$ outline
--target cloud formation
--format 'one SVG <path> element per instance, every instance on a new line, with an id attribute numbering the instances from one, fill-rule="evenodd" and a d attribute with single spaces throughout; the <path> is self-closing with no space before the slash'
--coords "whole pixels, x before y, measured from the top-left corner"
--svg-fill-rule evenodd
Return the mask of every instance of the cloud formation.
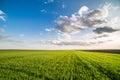
<path id="1" fill-rule="evenodd" d="M 57 30 L 64 33 L 71 33 L 82 30 L 87 28 L 96 27 L 104 26 L 108 21 L 107 20 L 109 9 L 111 5 L 112 4 L 107 4 L 102 7 L 95 10 L 91 10 L 86 6 L 81 7 L 78 12 L 77 14 L 72 14 L 72 15 L 71 17 L 65 16 L 60 16 L 56 21 L 57 26 L 56 27 Z"/>
<path id="2" fill-rule="evenodd" d="M 44 9 L 42 9 L 41 11 L 42 13 L 46 13 L 48 12 Z"/>
<path id="3" fill-rule="evenodd" d="M 57 40 L 53 40 L 48 42 L 47 40 L 46 42 L 47 44 L 58 45 L 73 46 L 71 45 L 76 46 L 91 46 L 92 44 L 92 46 L 96 44 L 101 44 L 107 42 L 111 42 L 113 40 L 108 40 L 110 39 L 106 40 L 95 40 L 97 41 L 93 40 L 89 40 L 91 41 L 85 40 L 86 41 L 82 40 L 75 40 L 67 41 Z"/>
<path id="4" fill-rule="evenodd" d="M 95 10 L 91 10 L 87 15 L 88 19 L 95 20 L 106 20 L 106 18 L 107 18 L 109 13 L 109 9 L 110 9 L 112 5 L 111 4 L 107 4 L 105 5 L 101 8 Z"/>
<path id="5" fill-rule="evenodd" d="M 100 35 L 92 37 L 91 39 L 96 39 L 106 37 L 110 37 L 108 35 L 104 34 L 102 35 Z"/>
<path id="6" fill-rule="evenodd" d="M 114 29 L 110 27 L 98 27 L 100 28 L 96 28 L 96 29 L 92 31 L 98 34 L 106 33 L 110 33 L 114 32 L 119 31 L 118 29 Z"/>
<path id="7" fill-rule="evenodd" d="M 46 28 L 45 31 L 50 32 L 54 30 L 54 28 Z"/>
<path id="8" fill-rule="evenodd" d="M 89 8 L 87 6 L 83 6 L 79 9 L 78 14 L 79 12 L 80 16 L 82 16 L 86 13 L 88 12 Z"/>
<path id="9" fill-rule="evenodd" d="M 5 21 L 6 21 L 5 17 L 5 13 L 1 10 L 0 11 L 0 20 Z"/>

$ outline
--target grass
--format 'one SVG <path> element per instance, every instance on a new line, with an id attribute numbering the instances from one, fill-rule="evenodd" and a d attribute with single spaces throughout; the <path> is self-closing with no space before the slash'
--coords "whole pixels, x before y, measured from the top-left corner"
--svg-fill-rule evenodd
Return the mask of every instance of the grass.
<path id="1" fill-rule="evenodd" d="M 104 53 L 94 52 L 76 51 L 71 50 L 57 51 L 21 51 L 5 50 L 7 51 L 1 50 L 0 53 L 0 80 L 120 80 L 120 54 L 114 54 Z"/>

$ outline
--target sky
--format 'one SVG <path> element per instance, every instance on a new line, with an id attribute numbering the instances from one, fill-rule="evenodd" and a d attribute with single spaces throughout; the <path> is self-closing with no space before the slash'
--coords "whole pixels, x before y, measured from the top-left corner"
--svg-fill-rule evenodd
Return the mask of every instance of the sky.
<path id="1" fill-rule="evenodd" d="M 42 50 L 71 49 L 120 49 L 120 1 L 118 0 L 67 0 L 0 0 L 0 49 L 38 49 Z"/>

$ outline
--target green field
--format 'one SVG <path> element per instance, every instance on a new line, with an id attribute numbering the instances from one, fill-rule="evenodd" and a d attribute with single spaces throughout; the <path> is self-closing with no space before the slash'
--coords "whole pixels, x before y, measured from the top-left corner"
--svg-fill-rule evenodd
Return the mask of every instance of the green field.
<path id="1" fill-rule="evenodd" d="M 0 80 L 120 80 L 120 54 L 103 53 L 95 52 L 73 51 L 75 50 L 53 51 L 16 51 L 8 50 L 5 51 L 1 50 L 0 53 Z"/>

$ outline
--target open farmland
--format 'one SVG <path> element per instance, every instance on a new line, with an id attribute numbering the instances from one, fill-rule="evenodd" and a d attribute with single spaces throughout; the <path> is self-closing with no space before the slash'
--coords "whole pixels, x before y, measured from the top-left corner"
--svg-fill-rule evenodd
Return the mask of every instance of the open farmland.
<path id="1" fill-rule="evenodd" d="M 109 54 L 97 52 L 93 52 L 77 51 L 72 50 L 54 51 L 37 51 L 33 50 L 29 51 L 7 50 L 1 50 L 0 53 L 0 80 L 120 80 L 120 54 Z"/>

